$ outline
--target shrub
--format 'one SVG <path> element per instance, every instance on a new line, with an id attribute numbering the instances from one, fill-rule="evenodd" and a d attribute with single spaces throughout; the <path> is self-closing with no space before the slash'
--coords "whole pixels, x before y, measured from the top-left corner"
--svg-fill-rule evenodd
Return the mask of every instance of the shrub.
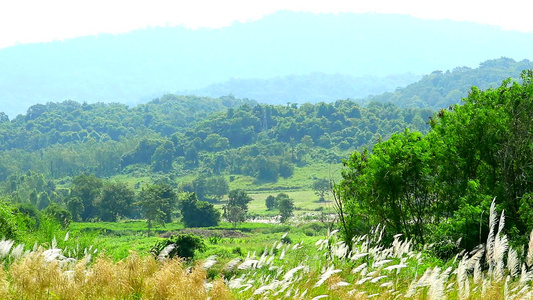
<path id="1" fill-rule="evenodd" d="M 161 258 L 172 258 L 176 256 L 188 260 L 192 260 L 194 257 L 196 249 L 201 252 L 205 251 L 205 243 L 200 237 L 189 234 L 183 234 L 181 235 L 173 236 L 163 241 L 161 241 L 155 244 L 149 252 L 156 257 Z"/>

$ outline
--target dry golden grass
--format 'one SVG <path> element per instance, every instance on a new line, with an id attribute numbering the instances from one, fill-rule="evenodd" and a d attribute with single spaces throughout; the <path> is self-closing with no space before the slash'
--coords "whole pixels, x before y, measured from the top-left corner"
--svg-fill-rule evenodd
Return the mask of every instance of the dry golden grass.
<path id="1" fill-rule="evenodd" d="M 162 262 L 158 262 L 151 257 L 142 258 L 133 252 L 127 259 L 114 263 L 111 259 L 101 256 L 95 259 L 94 263 L 88 264 L 86 260 L 75 261 L 69 265 L 57 260 L 47 261 L 41 250 L 30 254 L 12 264 L 7 272 L 0 268 L 0 299 L 138 299 L 184 299 L 205 299 L 209 296 L 204 285 L 206 278 L 206 273 L 200 265 L 193 268 L 184 268 L 180 260 L 175 259 Z M 221 280 L 216 280 L 211 290 L 212 299 L 233 299 L 232 295 Z"/>

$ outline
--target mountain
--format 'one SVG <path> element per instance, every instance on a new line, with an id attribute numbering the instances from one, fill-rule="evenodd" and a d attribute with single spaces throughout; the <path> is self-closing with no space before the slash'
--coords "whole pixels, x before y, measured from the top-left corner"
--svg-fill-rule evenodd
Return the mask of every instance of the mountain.
<path id="1" fill-rule="evenodd" d="M 410 73 L 427 74 L 434 70 L 444 70 L 459 66 L 476 67 L 481 61 L 503 56 L 515 59 L 532 58 L 533 34 L 501 30 L 496 27 L 444 20 L 423 20 L 408 16 L 379 14 L 320 14 L 280 11 L 253 22 L 235 23 L 231 26 L 218 29 L 201 29 L 193 30 L 182 27 L 149 28 L 118 35 L 106 34 L 45 43 L 20 45 L 0 49 L 0 109 L 12 117 L 23 112 L 32 104 L 70 99 L 81 102 L 120 102 L 130 104 L 144 102 L 168 92 L 201 89 L 212 84 L 225 82 L 233 78 L 246 80 L 250 78 L 267 79 L 297 75 L 311 76 L 314 72 L 360 77 Z M 353 97 L 353 90 L 335 96 L 339 98 Z"/>
<path id="2" fill-rule="evenodd" d="M 503 58 L 484 61 L 477 68 L 461 67 L 457 67 L 452 70 L 442 71 L 435 71 L 425 76 L 420 80 L 405 87 L 396 89 L 394 92 L 389 92 L 374 96 L 370 96 L 363 99 L 358 100 L 359 103 L 384 102 L 389 102 L 405 108 L 409 107 L 428 108 L 435 111 L 461 102 L 461 99 L 467 97 L 468 92 L 473 85 L 483 90 L 499 87 L 504 79 L 511 78 L 516 81 L 520 81 L 521 71 L 533 69 L 533 61 L 525 59 L 518 62 L 510 58 L 502 57 Z"/>
<path id="3" fill-rule="evenodd" d="M 403 87 L 419 80 L 421 76 L 410 73 L 382 77 L 372 76 L 357 77 L 343 74 L 328 74 L 315 72 L 303 75 L 293 75 L 264 79 L 255 78 L 245 79 L 232 78 L 226 82 L 213 84 L 201 89 L 186 91 L 178 91 L 177 94 L 186 94 L 211 97 L 217 97 L 231 94 L 239 98 L 250 98 L 262 103 L 278 104 L 293 103 L 306 103 L 329 102 L 333 100 L 351 98 L 361 98 L 371 95 L 381 94 L 385 92 L 392 91 L 399 87 Z"/>

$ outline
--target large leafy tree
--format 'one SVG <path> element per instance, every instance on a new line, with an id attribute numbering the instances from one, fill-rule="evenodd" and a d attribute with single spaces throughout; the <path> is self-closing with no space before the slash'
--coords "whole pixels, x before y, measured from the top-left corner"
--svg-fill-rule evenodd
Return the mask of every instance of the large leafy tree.
<path id="1" fill-rule="evenodd" d="M 73 180 L 70 192 L 71 202 L 76 203 L 76 205 L 72 205 L 66 204 L 70 207 L 75 207 L 74 211 L 70 210 L 73 216 L 78 215 L 84 221 L 89 220 L 87 219 L 98 217 L 98 210 L 96 202 L 99 199 L 103 185 L 103 181 L 92 174 L 88 175 L 83 173 L 82 175 L 76 176 Z"/>
<path id="2" fill-rule="evenodd" d="M 229 191 L 228 200 L 224 207 L 224 217 L 236 227 L 239 222 L 245 222 L 248 210 L 248 204 L 253 200 L 244 190 L 240 189 Z"/>
<path id="3" fill-rule="evenodd" d="M 118 217 L 125 217 L 131 214 L 132 210 L 132 206 L 135 198 L 135 192 L 124 183 L 115 182 L 117 183 L 111 183 L 104 185 L 99 203 L 100 217 L 103 221 L 115 222 Z"/>
<path id="4" fill-rule="evenodd" d="M 186 193 L 184 197 L 179 201 L 179 207 L 182 217 L 182 221 L 186 227 L 202 227 L 215 226 L 219 224 L 220 218 L 220 213 L 212 204 L 205 201 L 199 201 L 195 193 Z"/>
<path id="5" fill-rule="evenodd" d="M 156 184 L 154 185 L 149 185 L 142 189 L 139 202 L 141 209 L 141 213 L 145 219 L 146 218 L 149 230 L 153 227 L 154 223 L 163 225 L 172 221 L 171 216 L 172 210 L 176 207 L 177 198 L 176 194 L 172 187 L 166 184 Z"/>
<path id="6" fill-rule="evenodd" d="M 331 189 L 331 185 L 330 181 L 325 178 L 318 178 L 320 179 L 315 179 L 313 182 L 312 187 L 316 195 L 319 196 L 319 201 L 325 201 L 325 195 L 329 193 Z"/>
<path id="7" fill-rule="evenodd" d="M 280 193 L 276 198 L 278 204 L 280 216 L 280 220 L 283 224 L 284 223 L 293 215 L 294 207 L 294 203 L 293 199 L 288 196 L 288 195 L 284 193 Z"/>

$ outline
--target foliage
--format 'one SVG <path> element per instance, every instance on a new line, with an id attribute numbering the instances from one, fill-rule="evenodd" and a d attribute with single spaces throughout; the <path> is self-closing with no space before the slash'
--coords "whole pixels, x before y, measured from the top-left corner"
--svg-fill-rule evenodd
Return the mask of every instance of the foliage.
<path id="1" fill-rule="evenodd" d="M 147 219 L 148 229 L 152 228 L 154 223 L 162 225 L 172 222 L 171 215 L 172 211 L 176 205 L 177 200 L 177 196 L 172 187 L 166 184 L 155 184 L 144 187 L 140 193 L 140 199 L 139 204 L 142 216 Z"/>
<path id="2" fill-rule="evenodd" d="M 171 259 L 177 256 L 178 257 L 188 260 L 193 260 L 196 251 L 202 252 L 205 251 L 206 246 L 202 238 L 189 234 L 181 234 L 179 235 L 174 235 L 164 240 L 157 243 L 151 248 L 150 252 L 154 257 L 162 259 Z"/>
<path id="3" fill-rule="evenodd" d="M 533 190 L 533 184 L 526 178 L 533 178 L 533 147 L 533 127 L 530 118 L 533 107 L 533 72 L 529 71 L 522 74 L 523 85 L 506 79 L 499 88 L 481 91 L 474 86 L 464 104 L 442 110 L 431 119 L 432 130 L 425 136 L 419 133 L 407 130 L 375 145 L 371 154 L 366 151 L 353 153 L 345 163 L 346 168 L 343 172 L 343 180 L 335 187 L 342 227 L 347 241 L 355 234 L 353 229 L 357 219 L 364 218 L 368 224 L 384 223 L 391 232 L 401 232 L 424 243 L 428 236 L 433 241 L 456 240 L 461 236 L 463 245 L 470 249 L 479 243 L 480 235 L 487 233 L 486 224 L 480 223 L 483 212 L 487 212 L 492 198 L 500 199 L 501 207 L 514 216 L 519 216 L 519 210 L 529 211 L 529 195 Z M 526 239 L 528 214 L 521 218 L 509 219 L 509 230 L 513 239 Z"/>
<path id="4" fill-rule="evenodd" d="M 73 178 L 70 194 L 70 198 L 69 203 L 71 201 L 76 203 L 76 205 L 70 204 L 69 207 L 73 216 L 78 217 L 84 221 L 98 216 L 97 200 L 99 199 L 102 186 L 103 188 L 103 181 L 92 174 L 82 174 Z"/>
<path id="5" fill-rule="evenodd" d="M 275 197 L 273 195 L 269 195 L 265 200 L 265 204 L 267 208 L 267 210 L 271 210 L 278 207 L 278 204 Z"/>
<path id="6" fill-rule="evenodd" d="M 281 193 L 276 196 L 276 201 L 278 205 L 280 216 L 280 221 L 283 223 L 287 221 L 293 214 L 294 208 L 294 201 L 288 195 L 284 193 Z"/>
<path id="7" fill-rule="evenodd" d="M 69 210 L 66 209 L 60 206 L 60 205 L 56 203 L 52 203 L 42 211 L 43 215 L 45 215 L 49 216 L 58 222 L 61 226 L 64 229 L 68 228 L 72 220 L 72 216 Z"/>
<path id="8" fill-rule="evenodd" d="M 248 209 L 248 204 L 253 200 L 245 191 L 240 189 L 229 191 L 228 200 L 224 207 L 224 218 L 225 218 L 236 227 L 239 222 L 243 222 L 246 220 Z"/>
<path id="9" fill-rule="evenodd" d="M 131 215 L 133 207 L 132 206 L 135 199 L 135 195 L 133 190 L 123 183 L 116 182 L 114 183 L 106 183 L 103 187 L 99 202 L 100 218 L 104 221 L 116 221 L 118 217 L 126 217 Z"/>
<path id="10" fill-rule="evenodd" d="M 214 208 L 213 204 L 209 203 L 205 201 L 199 201 L 195 193 L 186 193 L 183 197 L 179 202 L 179 207 L 182 217 L 182 221 L 186 227 L 200 227 L 217 226 L 220 220 L 220 212 Z"/>
<path id="11" fill-rule="evenodd" d="M 330 181 L 325 178 L 314 179 L 312 187 L 316 195 L 320 197 L 319 201 L 325 201 L 325 195 L 329 193 L 331 189 L 331 185 Z"/>
<path id="12" fill-rule="evenodd" d="M 18 232 L 19 228 L 17 225 L 16 214 L 16 210 L 8 204 L 1 200 L 0 201 L 0 234 L 3 239 L 17 239 L 19 234 Z"/>
<path id="13" fill-rule="evenodd" d="M 516 61 L 511 58 L 503 57 L 502 58 L 489 60 L 480 63 L 479 68 L 471 68 L 464 66 L 445 71 L 435 71 L 425 76 L 419 81 L 402 88 L 398 88 L 393 92 L 387 92 L 379 95 L 366 97 L 365 101 L 370 101 L 389 102 L 394 103 L 401 107 L 409 107 L 430 108 L 434 110 L 439 110 L 459 103 L 461 99 L 467 96 L 467 92 L 472 86 L 476 86 L 481 89 L 487 89 L 498 86 L 503 79 L 511 77 L 518 80 L 522 71 L 533 68 L 533 63 L 528 60 Z"/>

